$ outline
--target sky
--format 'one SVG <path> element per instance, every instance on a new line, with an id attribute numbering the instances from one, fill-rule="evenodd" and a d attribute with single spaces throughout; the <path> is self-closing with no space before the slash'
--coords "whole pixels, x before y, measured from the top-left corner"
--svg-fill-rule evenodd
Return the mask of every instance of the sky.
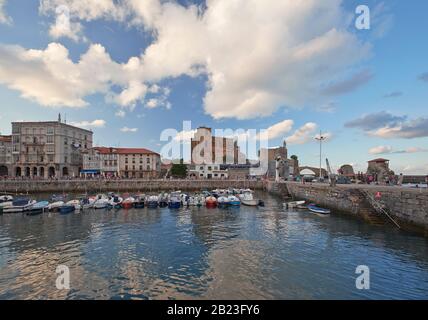
<path id="1" fill-rule="evenodd" d="M 321 130 L 327 139 L 323 145 L 323 158 L 328 158 L 334 170 L 344 164 L 352 164 L 356 171 L 366 171 L 368 160 L 381 157 L 391 160 L 391 167 L 397 173 L 428 175 L 428 44 L 426 40 L 428 3 L 423 0 L 359 1 L 319 0 L 208 0 L 204 1 L 116 0 L 0 0 L 0 133 L 9 135 L 12 121 L 56 120 L 59 112 L 68 123 L 94 130 L 94 144 L 101 146 L 144 147 L 161 153 L 166 143 L 159 138 L 165 129 L 174 129 L 181 133 L 174 139 L 187 137 L 199 126 L 207 126 L 217 129 L 267 130 L 271 148 L 287 142 L 289 153 L 297 155 L 302 165 L 317 166 L 319 162 L 319 145 L 315 139 Z M 361 20 L 366 13 L 355 9 L 364 4 L 370 11 L 370 19 Z M 183 121 L 191 121 L 191 128 L 183 128 Z"/>

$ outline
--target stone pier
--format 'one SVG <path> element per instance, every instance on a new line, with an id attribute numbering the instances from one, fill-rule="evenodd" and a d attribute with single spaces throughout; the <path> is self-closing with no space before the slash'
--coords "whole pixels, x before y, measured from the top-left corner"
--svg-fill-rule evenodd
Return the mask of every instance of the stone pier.
<path id="1" fill-rule="evenodd" d="M 383 214 L 377 213 L 367 198 L 366 193 L 368 193 L 374 197 L 378 192 L 380 196 L 380 202 L 391 216 L 395 220 L 404 228 L 421 230 L 428 236 L 428 189 L 423 189 L 409 188 L 394 186 L 348 185 L 338 185 L 334 188 L 326 184 L 310 183 L 305 184 L 294 182 L 285 182 L 279 183 L 269 182 L 265 184 L 265 189 L 270 192 L 283 196 L 290 196 L 296 199 L 303 199 L 331 209 L 338 212 L 346 213 L 376 222 L 382 220 L 386 223 L 393 223 Z"/>

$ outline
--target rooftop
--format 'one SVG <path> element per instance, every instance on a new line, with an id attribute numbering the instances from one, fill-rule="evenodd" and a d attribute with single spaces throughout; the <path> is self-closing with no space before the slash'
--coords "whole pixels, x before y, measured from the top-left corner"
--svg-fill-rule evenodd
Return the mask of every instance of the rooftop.
<path id="1" fill-rule="evenodd" d="M 96 150 L 102 154 L 108 154 L 112 153 L 119 154 L 155 154 L 159 155 L 159 154 L 155 152 L 148 149 L 142 148 L 125 148 L 105 147 L 95 147 L 94 149 Z"/>

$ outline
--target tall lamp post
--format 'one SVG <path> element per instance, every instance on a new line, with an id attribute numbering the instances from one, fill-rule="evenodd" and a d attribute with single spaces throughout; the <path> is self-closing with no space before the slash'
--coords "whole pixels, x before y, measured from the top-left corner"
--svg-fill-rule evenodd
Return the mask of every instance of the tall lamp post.
<path id="1" fill-rule="evenodd" d="M 322 143 L 325 139 L 326 141 L 326 136 L 323 136 L 321 130 L 320 133 L 318 137 L 316 137 L 314 138 L 320 142 L 320 170 L 319 175 L 320 181 L 321 183 L 322 175 Z"/>

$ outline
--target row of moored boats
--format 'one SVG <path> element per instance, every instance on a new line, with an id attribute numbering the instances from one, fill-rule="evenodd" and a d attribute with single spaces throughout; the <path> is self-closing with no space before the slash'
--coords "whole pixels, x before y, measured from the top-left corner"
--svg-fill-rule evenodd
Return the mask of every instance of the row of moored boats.
<path id="1" fill-rule="evenodd" d="M 217 189 L 212 191 L 204 191 L 191 195 L 177 191 L 169 193 L 163 192 L 156 195 L 137 194 L 133 195 L 128 194 L 120 195 L 114 193 L 100 194 L 93 196 L 81 196 L 76 199 L 68 200 L 66 195 L 52 196 L 50 201 L 36 201 L 24 196 L 14 197 L 10 195 L 0 196 L 0 213 L 18 213 L 23 212 L 29 215 L 34 215 L 50 211 L 65 214 L 77 211 L 91 209 L 107 209 L 156 208 L 160 207 L 179 208 L 185 206 L 195 206 L 200 207 L 205 206 L 209 208 L 220 207 L 239 207 L 240 205 L 255 206 L 264 206 L 263 201 L 254 198 L 252 189 L 235 189 L 221 190 Z"/>

